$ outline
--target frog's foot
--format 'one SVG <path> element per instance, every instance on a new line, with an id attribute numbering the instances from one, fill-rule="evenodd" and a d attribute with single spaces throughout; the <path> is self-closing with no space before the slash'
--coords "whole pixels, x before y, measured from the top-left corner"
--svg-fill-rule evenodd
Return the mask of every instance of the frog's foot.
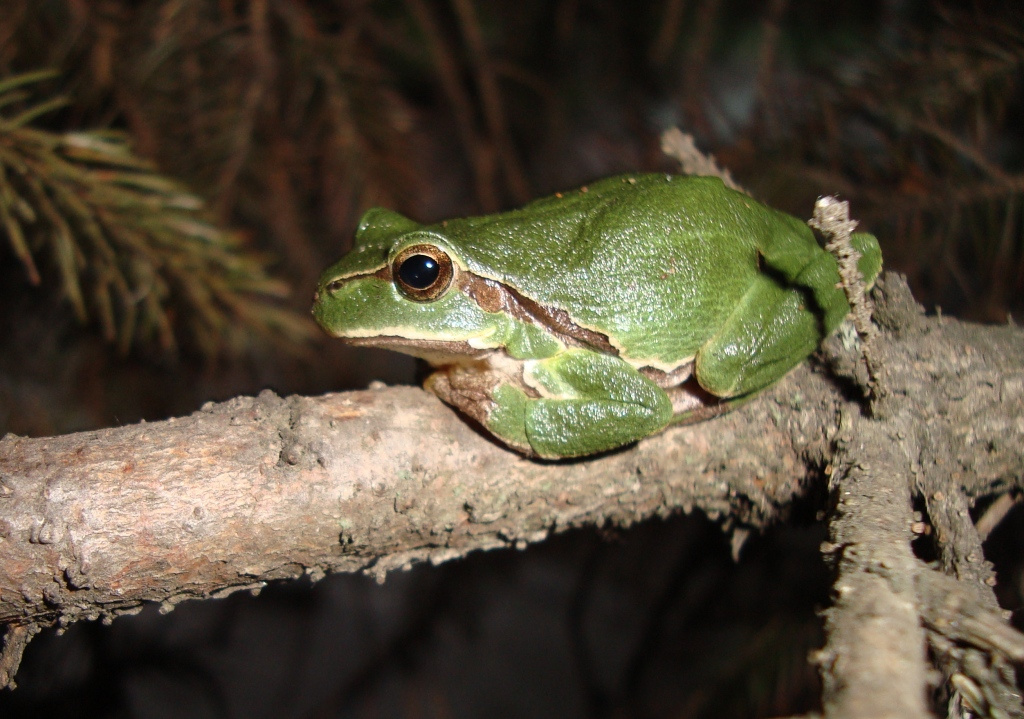
<path id="1" fill-rule="evenodd" d="M 673 403 L 673 417 L 669 426 L 693 424 L 717 417 L 733 410 L 753 397 L 756 393 L 730 398 L 720 398 L 701 387 L 694 377 L 677 387 L 664 389 Z"/>
<path id="2" fill-rule="evenodd" d="M 732 409 L 737 403 L 733 401 L 725 400 L 704 389 L 693 375 L 693 361 L 669 372 L 650 367 L 641 368 L 640 373 L 655 383 L 666 392 L 671 402 L 673 418 L 670 425 L 695 423 L 718 416 Z"/>

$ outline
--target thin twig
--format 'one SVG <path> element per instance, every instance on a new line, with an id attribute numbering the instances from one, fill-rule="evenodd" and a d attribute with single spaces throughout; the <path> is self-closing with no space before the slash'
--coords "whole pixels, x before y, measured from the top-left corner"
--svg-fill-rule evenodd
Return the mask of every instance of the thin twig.
<path id="1" fill-rule="evenodd" d="M 649 50 L 648 55 L 652 63 L 657 66 L 663 65 L 667 61 L 672 50 L 676 44 L 679 34 L 686 5 L 686 0 L 666 0 L 657 34 Z"/>
<path id="2" fill-rule="evenodd" d="M 661 148 L 663 153 L 679 162 L 683 173 L 688 175 L 711 176 L 720 178 L 727 187 L 748 194 L 746 190 L 736 183 L 728 169 L 720 166 L 713 155 L 701 152 L 696 146 L 693 136 L 673 127 L 662 133 L 661 140 Z"/>
<path id="3" fill-rule="evenodd" d="M 977 532 L 982 541 L 986 540 L 990 534 L 1006 516 L 1019 502 L 1019 498 L 1011 493 L 1007 493 L 1000 496 L 989 506 L 976 523 Z"/>
<path id="4" fill-rule="evenodd" d="M 877 329 L 872 320 L 873 305 L 865 290 L 865 283 L 857 265 L 861 255 L 852 244 L 851 236 L 858 223 L 849 218 L 849 204 L 827 195 L 816 202 L 813 216 L 808 224 L 817 229 L 826 237 L 826 249 L 836 257 L 843 290 L 851 307 L 854 325 L 861 340 L 861 350 L 869 375 L 870 389 L 873 397 L 878 398 L 885 394 L 882 377 L 882 368 L 874 356 L 874 347 L 877 336 Z"/>
<path id="5" fill-rule="evenodd" d="M 681 96 L 684 98 L 684 115 L 694 128 L 703 135 L 708 132 L 708 121 L 704 107 L 706 98 L 704 90 L 705 72 L 716 35 L 716 30 L 721 0 L 698 0 L 694 25 L 688 44 L 688 50 L 685 62 Z"/>
<path id="6" fill-rule="evenodd" d="M 458 64 L 444 39 L 443 34 L 433 13 L 423 0 L 405 0 L 406 6 L 423 33 L 442 87 L 452 106 L 460 135 L 474 171 L 478 201 L 483 211 L 494 211 L 498 206 L 498 198 L 494 183 L 494 159 L 481 140 L 475 124 L 473 103 L 462 83 Z"/>
<path id="7" fill-rule="evenodd" d="M 473 61 L 484 114 L 492 140 L 495 144 L 509 188 L 514 198 L 521 203 L 530 199 L 530 190 L 509 132 L 501 95 L 493 65 L 487 50 L 473 4 L 468 0 L 451 0 L 457 14 L 462 32 Z"/>
<path id="8" fill-rule="evenodd" d="M 780 32 L 780 22 L 788 6 L 788 0 L 771 0 L 761 23 L 762 34 L 757 63 L 758 72 L 755 84 L 757 98 L 756 117 L 758 129 L 754 131 L 761 135 L 764 129 L 769 137 L 775 134 L 775 87 L 775 63 L 778 47 L 778 40 Z"/>

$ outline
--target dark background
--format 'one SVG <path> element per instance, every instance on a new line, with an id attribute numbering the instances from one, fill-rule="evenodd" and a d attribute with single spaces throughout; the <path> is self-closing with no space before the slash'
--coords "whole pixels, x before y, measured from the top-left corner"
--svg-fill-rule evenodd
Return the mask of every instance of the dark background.
<path id="1" fill-rule="evenodd" d="M 904 272 L 927 309 L 1002 324 L 1024 310 L 1024 102 L 1024 15 L 1019 2 L 855 2 L 680 0 L 367 1 L 231 0 L 0 0 L 0 78 L 48 67 L 59 71 L 0 109 L 5 119 L 61 95 L 67 102 L 33 120 L 31 127 L 53 134 L 111 129 L 124 133 L 138 155 L 206 201 L 201 215 L 236 243 L 223 251 L 253 263 L 284 292 L 251 291 L 239 280 L 214 308 L 221 332 L 201 331 L 201 303 L 173 289 L 159 300 L 167 331 L 146 331 L 146 285 L 134 259 L 118 255 L 140 313 L 117 310 L 113 336 L 91 291 L 101 273 L 84 239 L 78 269 L 85 309 L 76 316 L 46 222 L 25 223 L 37 279 L 0 232 L 0 432 L 42 436 L 190 413 L 204 402 L 262 390 L 311 394 L 364 386 L 371 379 L 412 382 L 413 361 L 390 353 L 350 350 L 319 336 L 306 319 L 316 275 L 346 249 L 360 212 L 384 204 L 422 221 L 499 210 L 615 172 L 675 169 L 659 150 L 659 134 L 674 125 L 691 134 L 761 200 L 805 218 L 818 194 L 839 194 L 881 243 L 888 268 Z M 749 538 L 734 562 L 728 531 L 701 517 L 677 517 L 636 527 L 571 533 L 524 552 L 493 552 L 448 565 L 391 575 L 383 587 L 359 576 L 270 587 L 259 596 L 183 605 L 166 617 L 152 609 L 108 627 L 80 624 L 59 637 L 46 632 L 28 648 L 17 692 L 0 694 L 0 715 L 137 716 L 771 716 L 817 709 L 817 678 L 806 657 L 822 641 L 817 610 L 828 603 L 829 574 L 817 551 L 826 496 L 794 506 L 788 524 Z M 1013 513 L 989 540 L 1005 607 L 1021 606 L 1019 514 Z M 154 243 L 146 272 L 173 277 L 171 257 Z M 194 275 L 199 284 L 219 281 L 223 266 L 198 258 Z M 25 142 L 6 125 L 0 129 L 0 151 Z"/>

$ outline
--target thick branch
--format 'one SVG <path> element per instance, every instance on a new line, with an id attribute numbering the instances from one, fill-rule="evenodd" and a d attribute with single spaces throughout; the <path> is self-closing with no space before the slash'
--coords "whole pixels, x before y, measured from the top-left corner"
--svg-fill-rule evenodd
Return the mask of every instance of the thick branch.
<path id="1" fill-rule="evenodd" d="M 914 580 L 918 563 L 910 547 L 912 516 L 910 481 L 904 473 L 915 447 L 902 445 L 902 452 L 893 454 L 893 444 L 885 435 L 885 424 L 858 418 L 841 439 L 840 460 L 853 464 L 836 481 L 838 507 L 831 528 L 831 544 L 827 549 L 839 553 L 836 601 L 827 616 L 828 644 L 818 657 L 823 666 L 825 715 L 845 719 L 922 719 L 929 715 L 924 698 L 927 682 L 925 633 L 920 624 Z"/>
<path id="2" fill-rule="evenodd" d="M 4 552 L 0 561 L 0 621 L 45 622 L 116 614 L 145 600 L 162 601 L 167 608 L 184 599 L 258 587 L 269 580 L 335 571 L 367 570 L 382 578 L 387 570 L 422 560 L 443 561 L 479 549 L 523 544 L 567 527 L 612 522 L 625 525 L 655 514 L 696 507 L 763 525 L 797 494 L 808 472 L 786 432 L 785 411 L 777 423 L 766 419 L 767 407 L 654 439 L 633 450 L 573 464 L 528 461 L 490 442 L 430 395 L 417 388 L 391 388 L 307 398 L 280 398 L 270 392 L 209 406 L 190 417 L 44 439 L 8 437 L 0 442 L 0 473 L 7 488 L 3 511 Z"/>
<path id="3" fill-rule="evenodd" d="M 825 715 L 837 719 L 927 716 L 926 699 L 933 687 L 942 687 L 937 699 L 950 702 L 950 712 L 963 703 L 975 714 L 1010 717 L 1024 716 L 1011 665 L 1024 659 L 1024 637 L 1004 622 L 992 591 L 993 575 L 982 557 L 981 538 L 969 514 L 962 470 L 974 465 L 963 450 L 974 442 L 962 440 L 962 432 L 934 417 L 952 410 L 960 423 L 975 413 L 975 422 L 1005 424 L 1009 417 L 1022 432 L 1020 397 L 1009 399 L 1001 392 L 977 393 L 973 385 L 992 381 L 977 361 L 967 373 L 935 371 L 933 351 L 924 339 L 937 333 L 931 325 L 891 323 L 892 297 L 881 315 L 905 337 L 895 344 L 891 334 L 884 339 L 890 350 L 886 365 L 898 378 L 899 401 L 886 397 L 887 411 L 874 413 L 874 421 L 859 415 L 845 415 L 835 457 L 832 489 L 837 505 L 831 524 L 831 541 L 824 549 L 837 560 L 836 603 L 827 613 L 828 644 L 818 657 L 823 670 Z M 913 523 L 912 500 L 914 492 L 924 497 L 946 574 L 935 572 L 914 556 L 911 544 Z M 997 348 L 968 342 L 961 346 L 968 357 L 975 351 L 990 352 Z M 926 666 L 926 648 L 942 674 L 936 677 Z M 962 377 L 966 377 L 973 388 L 965 394 Z M 902 291 L 889 280 L 883 289 Z M 932 432 L 939 423 L 947 431 Z M 922 461 L 932 465 L 923 472 Z"/>

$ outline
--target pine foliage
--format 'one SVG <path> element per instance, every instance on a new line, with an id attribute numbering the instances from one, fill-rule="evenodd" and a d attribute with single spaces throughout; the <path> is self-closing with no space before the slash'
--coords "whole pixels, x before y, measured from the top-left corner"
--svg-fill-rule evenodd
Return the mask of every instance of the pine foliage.
<path id="1" fill-rule="evenodd" d="M 135 343 L 155 343 L 164 350 L 176 349 L 182 338 L 208 356 L 243 348 L 250 332 L 291 342 L 303 340 L 310 331 L 308 323 L 277 302 L 289 293 L 286 284 L 270 277 L 260 256 L 246 249 L 243 234 L 221 228 L 212 220 L 203 200 L 179 182 L 160 173 L 152 162 L 133 153 L 125 134 L 108 130 L 58 133 L 32 127 L 33 120 L 68 103 L 64 96 L 30 103 L 32 85 L 56 75 L 50 70 L 12 76 L 0 82 L 0 224 L 30 283 L 37 285 L 43 281 L 42 263 L 55 267 L 61 292 L 80 321 L 97 320 L 104 336 L 126 353 Z"/>

